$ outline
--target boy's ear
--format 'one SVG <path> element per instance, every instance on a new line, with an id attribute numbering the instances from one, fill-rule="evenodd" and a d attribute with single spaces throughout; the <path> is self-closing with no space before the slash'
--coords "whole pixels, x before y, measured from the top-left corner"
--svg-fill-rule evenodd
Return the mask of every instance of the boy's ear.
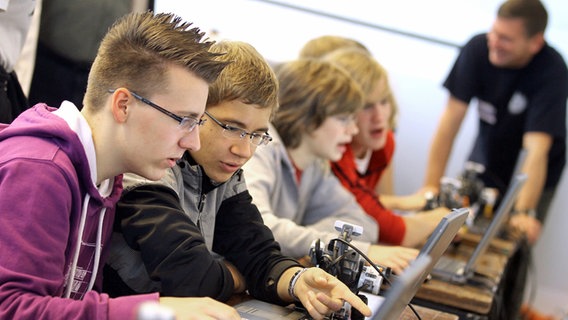
<path id="1" fill-rule="evenodd" d="M 119 123 L 123 123 L 127 120 L 130 110 L 130 104 L 134 99 L 134 98 L 127 89 L 123 88 L 118 88 L 113 92 L 111 100 L 111 111 L 115 120 Z"/>

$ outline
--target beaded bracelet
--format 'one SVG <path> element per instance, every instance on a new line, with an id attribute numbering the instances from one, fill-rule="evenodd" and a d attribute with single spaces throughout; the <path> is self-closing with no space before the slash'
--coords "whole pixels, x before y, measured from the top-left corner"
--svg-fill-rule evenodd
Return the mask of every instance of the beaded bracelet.
<path id="1" fill-rule="evenodd" d="M 288 292 L 291 297 L 296 301 L 299 301 L 299 298 L 295 295 L 294 290 L 296 283 L 302 273 L 303 273 L 309 268 L 304 268 L 297 270 L 291 279 L 290 282 L 288 289 Z"/>

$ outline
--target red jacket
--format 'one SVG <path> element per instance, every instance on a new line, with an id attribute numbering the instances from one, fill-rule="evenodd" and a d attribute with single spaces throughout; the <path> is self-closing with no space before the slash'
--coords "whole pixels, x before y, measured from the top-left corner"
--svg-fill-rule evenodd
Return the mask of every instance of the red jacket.
<path id="1" fill-rule="evenodd" d="M 379 241 L 387 244 L 400 245 L 404 237 L 406 228 L 404 221 L 400 216 L 385 208 L 381 203 L 375 189 L 384 170 L 390 162 L 393 156 L 395 145 L 393 132 L 389 131 L 387 136 L 387 140 L 384 148 L 373 152 L 369 164 L 366 174 L 360 174 L 357 170 L 352 149 L 349 145 L 346 151 L 341 159 L 337 162 L 332 163 L 332 169 L 334 173 L 339 179 L 344 187 L 348 189 L 356 198 L 358 202 L 364 210 L 376 220 L 380 228 L 379 237 Z"/>

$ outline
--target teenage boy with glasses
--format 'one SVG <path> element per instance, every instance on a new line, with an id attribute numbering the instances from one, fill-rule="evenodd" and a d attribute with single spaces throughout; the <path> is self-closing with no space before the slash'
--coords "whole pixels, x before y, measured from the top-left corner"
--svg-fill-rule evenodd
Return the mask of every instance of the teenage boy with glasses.
<path id="1" fill-rule="evenodd" d="M 69 102 L 63 102 L 58 109 L 39 104 L 23 113 L 8 126 L 0 127 L 0 208 L 3 230 L 0 235 L 0 319 L 134 319 L 142 302 L 157 302 L 172 308 L 177 319 L 200 318 L 239 319 L 236 310 L 210 299 L 160 297 L 157 292 L 113 299 L 106 294 L 100 293 L 102 270 L 108 255 L 116 204 L 122 191 L 122 172 L 133 172 L 153 181 L 163 177 L 167 168 L 174 165 L 187 149 L 195 150 L 199 148 L 198 124 L 205 108 L 209 85 L 227 64 L 216 60 L 216 54 L 209 52 L 210 42 L 202 42 L 203 33 L 174 15 L 146 13 L 128 15 L 117 22 L 103 39 L 90 73 L 82 110 Z M 127 87 L 167 107 L 168 113 L 183 115 L 175 119 L 189 119 L 183 127 L 143 103 Z"/>
<path id="2" fill-rule="evenodd" d="M 188 132 L 192 132 L 195 127 L 203 125 L 206 119 L 200 119 L 193 116 L 179 116 L 171 112 L 151 101 L 145 98 L 130 90 L 129 90 L 133 97 L 141 101 L 159 111 L 171 118 L 179 123 L 179 127 L 188 131 Z M 110 93 L 113 93 L 117 90 L 109 90 Z"/>
<path id="3" fill-rule="evenodd" d="M 264 225 L 260 214 L 248 192 L 241 167 L 251 158 L 256 149 L 268 144 L 272 139 L 268 132 L 269 122 L 278 105 L 277 98 L 278 87 L 276 77 L 266 62 L 253 47 L 245 43 L 225 41 L 215 44 L 210 50 L 222 54 L 218 59 L 222 61 L 232 61 L 210 87 L 204 119 L 208 120 L 199 132 L 203 147 L 199 150 L 188 150 L 180 161 L 159 182 L 152 182 L 132 174 L 125 175 L 125 191 L 117 206 L 117 217 L 111 255 L 106 269 L 105 290 L 112 295 L 158 291 L 165 295 L 182 296 L 206 296 L 226 302 L 233 294 L 247 291 L 255 298 L 278 304 L 289 304 L 296 300 L 301 302 L 313 318 L 320 319 L 325 315 L 342 307 L 345 300 L 364 314 L 371 315 L 368 307 L 339 280 L 318 268 L 305 269 L 295 260 L 283 255 L 269 228 Z"/>
<path id="4" fill-rule="evenodd" d="M 245 130 L 225 124 L 221 122 L 210 114 L 210 113 L 206 111 L 205 114 L 210 118 L 223 129 L 223 135 L 231 139 L 244 139 L 248 134 L 251 143 L 256 146 L 267 145 L 271 140 L 272 142 L 272 137 L 267 133 L 261 134 L 252 132 L 252 133 L 248 132 Z"/>

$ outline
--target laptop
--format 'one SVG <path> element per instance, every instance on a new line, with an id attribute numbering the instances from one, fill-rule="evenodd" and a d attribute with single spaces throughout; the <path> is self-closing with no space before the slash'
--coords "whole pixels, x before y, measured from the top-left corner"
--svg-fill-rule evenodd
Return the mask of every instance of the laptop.
<path id="1" fill-rule="evenodd" d="M 397 318 L 404 310 L 405 306 L 409 303 L 432 269 L 437 261 L 447 248 L 459 230 L 463 225 L 469 213 L 467 208 L 455 209 L 443 218 L 428 239 L 426 243 L 422 248 L 418 256 L 400 277 L 395 277 L 392 287 L 388 290 L 384 296 L 380 296 L 362 292 L 367 297 L 369 306 L 373 312 L 373 316 L 365 319 L 372 320 Z M 311 319 L 305 313 L 292 307 L 284 307 L 253 299 L 234 305 L 243 319 L 256 320 L 277 319 Z"/>
<path id="2" fill-rule="evenodd" d="M 428 255 L 422 255 L 415 259 L 401 276 L 397 277 L 384 297 L 370 294 L 366 294 L 369 299 L 369 306 L 372 310 L 376 310 L 368 320 L 381 320 L 394 319 L 398 318 L 406 306 L 414 296 L 420 285 L 427 276 L 431 260 Z M 240 303 L 234 306 L 240 315 L 241 319 L 254 320 L 296 320 L 311 319 L 311 317 L 304 312 L 292 307 L 286 307 L 277 305 L 254 299 L 251 299 Z"/>
<path id="3" fill-rule="evenodd" d="M 419 277 L 415 279 L 412 286 L 406 294 L 396 299 L 388 300 L 391 290 L 402 287 L 395 284 L 398 280 L 399 276 L 394 279 L 392 288 L 388 290 L 384 298 L 367 294 L 366 295 L 369 301 L 369 305 L 372 310 L 377 310 L 370 319 L 374 320 L 381 319 L 396 319 L 403 311 L 431 271 L 437 261 L 446 250 L 455 237 L 457 233 L 464 224 L 469 214 L 469 209 L 465 208 L 462 208 L 453 210 L 441 220 L 422 248 L 417 258 L 412 264 L 422 260 L 422 257 L 428 257 L 428 263 Z M 383 298 L 385 302 L 379 302 L 380 308 L 374 300 Z"/>
<path id="4" fill-rule="evenodd" d="M 394 280 L 392 285 L 386 292 L 383 299 L 379 300 L 378 306 L 373 306 L 370 299 L 369 307 L 373 310 L 376 310 L 371 317 L 365 319 L 372 320 L 385 320 L 398 319 L 412 299 L 428 274 L 431 267 L 431 263 L 432 259 L 427 255 L 419 255 L 406 269 L 402 274 Z"/>
<path id="5" fill-rule="evenodd" d="M 251 299 L 240 303 L 234 306 L 234 307 L 240 315 L 242 320 L 286 320 L 298 320 L 311 319 L 311 317 L 304 312 L 290 306 L 286 307 L 270 303 L 255 299 Z"/>
<path id="6" fill-rule="evenodd" d="M 484 209 L 478 205 L 477 208 L 477 212 L 469 217 L 471 220 L 466 221 L 468 228 L 469 232 L 476 234 L 484 234 L 488 228 L 492 219 L 480 216 L 480 212 Z M 528 154 L 528 150 L 522 148 L 519 152 L 512 175 L 514 177 L 520 174 Z"/>
<path id="7" fill-rule="evenodd" d="M 442 256 L 449 246 L 462 226 L 463 226 L 468 218 L 470 211 L 468 208 L 460 208 L 458 209 L 454 209 L 442 219 L 436 228 L 429 237 L 427 241 L 420 250 L 419 256 L 426 255 L 431 256 L 431 265 L 428 271 L 431 272 L 435 265 Z"/>
<path id="8" fill-rule="evenodd" d="M 441 256 L 433 268 L 431 273 L 433 277 L 455 283 L 464 284 L 473 278 L 475 271 L 475 267 L 479 259 L 485 252 L 492 240 L 503 224 L 514 205 L 516 198 L 522 186 L 527 179 L 527 174 L 516 174 L 501 202 L 493 219 L 467 262 L 446 256 Z"/>

